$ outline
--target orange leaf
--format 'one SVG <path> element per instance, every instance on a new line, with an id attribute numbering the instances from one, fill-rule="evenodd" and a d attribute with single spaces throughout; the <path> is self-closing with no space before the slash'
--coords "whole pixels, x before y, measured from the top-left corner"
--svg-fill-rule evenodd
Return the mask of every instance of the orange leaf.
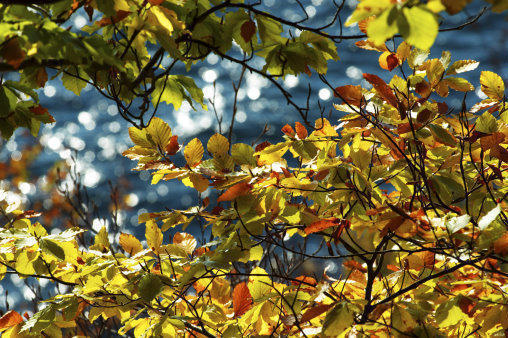
<path id="1" fill-rule="evenodd" d="M 249 42 L 252 38 L 256 31 L 256 27 L 255 23 L 251 20 L 244 22 L 241 27 L 241 35 L 245 42 Z"/>
<path id="2" fill-rule="evenodd" d="M 4 314 L 0 319 L 0 330 L 14 326 L 24 321 L 23 320 L 23 319 L 19 313 L 15 311 L 11 310 Z"/>
<path id="3" fill-rule="evenodd" d="M 374 88 L 383 99 L 396 108 L 398 108 L 397 99 L 392 90 L 379 76 L 371 74 L 364 73 L 363 75 L 364 79 L 368 81 Z"/>
<path id="4" fill-rule="evenodd" d="M 339 97 L 347 103 L 356 106 L 360 106 L 362 101 L 363 96 L 361 90 L 361 86 L 346 85 L 346 86 L 337 87 L 334 92 L 334 96 Z"/>
<path id="5" fill-rule="evenodd" d="M 233 306 L 235 317 L 239 317 L 249 310 L 252 306 L 253 301 L 248 287 L 246 283 L 243 282 L 236 285 L 233 291 Z"/>
<path id="6" fill-rule="evenodd" d="M 303 284 L 307 286 L 308 285 L 316 286 L 317 284 L 316 280 L 314 278 L 307 276 L 302 275 L 295 278 L 298 281 L 291 281 L 291 284 L 296 285 L 298 285 Z"/>
<path id="7" fill-rule="evenodd" d="M 399 65 L 399 61 L 396 55 L 396 54 L 389 52 L 385 52 L 380 55 L 379 60 L 379 64 L 381 68 L 391 71 L 396 67 Z"/>
<path id="8" fill-rule="evenodd" d="M 165 149 L 168 154 L 171 155 L 175 155 L 180 148 L 178 142 L 178 137 L 177 135 L 173 135 L 173 137 L 172 135 L 168 144 L 167 144 Z"/>
<path id="9" fill-rule="evenodd" d="M 232 186 L 225 191 L 217 200 L 217 202 L 228 201 L 234 200 L 235 199 L 240 196 L 248 194 L 248 193 L 253 187 L 252 185 L 246 182 L 241 182 Z"/>
<path id="10" fill-rule="evenodd" d="M 308 133 L 305 127 L 300 122 L 296 122 L 295 125 L 296 132 L 298 136 L 299 139 L 305 139 L 308 135 Z"/>
<path id="11" fill-rule="evenodd" d="M 309 309 L 304 313 L 300 319 L 300 323 L 303 323 L 309 321 L 327 311 L 332 307 L 333 307 L 333 304 L 325 304 L 327 305 L 321 304 L 323 305 L 318 305 Z"/>
<path id="12" fill-rule="evenodd" d="M 292 138 L 295 136 L 295 132 L 293 128 L 288 124 L 286 124 L 281 130 L 284 134 Z"/>
<path id="13" fill-rule="evenodd" d="M 339 218 L 332 217 L 332 218 L 320 220 L 312 223 L 305 228 L 304 230 L 307 235 L 313 233 L 321 231 L 328 228 L 340 225 L 342 220 L 338 219 Z"/>
<path id="14" fill-rule="evenodd" d="M 154 6 L 157 6 L 163 3 L 165 1 L 163 0 L 148 0 L 149 3 Z"/>
<path id="15" fill-rule="evenodd" d="M 508 231 L 506 232 L 505 232 L 503 236 L 502 236 L 494 242 L 494 252 L 501 255 L 507 255 L 508 253 Z"/>
<path id="16" fill-rule="evenodd" d="M 12 38 L 5 44 L 2 50 L 2 56 L 6 61 L 10 65 L 15 69 L 18 69 L 21 64 L 24 60 L 26 56 L 25 52 L 20 46 L 17 38 Z"/>
<path id="17" fill-rule="evenodd" d="M 496 132 L 495 133 L 488 135 L 484 137 L 480 138 L 480 142 L 482 150 L 486 151 L 486 150 L 494 148 L 504 141 L 505 137 L 504 133 Z"/>
<path id="18" fill-rule="evenodd" d="M 346 267 L 351 270 L 356 269 L 363 273 L 367 273 L 367 269 L 363 267 L 360 263 L 354 260 L 348 260 L 350 261 L 346 261 L 342 264 Z"/>

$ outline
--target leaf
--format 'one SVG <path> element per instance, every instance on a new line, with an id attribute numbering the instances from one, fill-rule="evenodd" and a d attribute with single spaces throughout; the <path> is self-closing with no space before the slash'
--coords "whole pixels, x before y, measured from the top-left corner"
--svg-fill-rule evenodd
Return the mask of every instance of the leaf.
<path id="1" fill-rule="evenodd" d="M 440 126 L 436 124 L 429 124 L 428 127 L 431 131 L 434 137 L 438 142 L 442 143 L 451 147 L 455 146 L 457 142 L 454 136 L 447 130 Z"/>
<path id="2" fill-rule="evenodd" d="M 162 244 L 163 240 L 163 235 L 161 231 L 154 220 L 150 220 L 146 222 L 146 228 L 145 235 L 148 247 L 153 250 L 153 251 L 158 252 L 158 250 Z"/>
<path id="3" fill-rule="evenodd" d="M 491 210 L 481 218 L 478 222 L 478 226 L 480 230 L 484 230 L 488 228 L 491 223 L 496 219 L 501 212 L 501 209 L 500 204 L 497 204 L 496 207 Z"/>
<path id="4" fill-rule="evenodd" d="M 187 233 L 184 233 L 176 232 L 173 238 L 173 244 L 174 244 L 183 249 L 189 254 L 192 254 L 195 249 L 197 245 L 197 241 L 196 240 L 191 234 Z"/>
<path id="5" fill-rule="evenodd" d="M 407 26 L 399 21 L 399 31 L 406 41 L 417 48 L 424 50 L 430 49 L 434 42 L 436 37 L 437 37 L 439 25 L 435 14 L 428 10 L 423 6 L 414 6 L 410 8 L 404 7 L 403 10 L 404 16 L 407 21 Z"/>
<path id="6" fill-rule="evenodd" d="M 138 287 L 140 298 L 146 302 L 151 302 L 162 290 L 163 284 L 160 278 L 156 275 L 151 273 L 143 276 L 138 283 Z"/>
<path id="7" fill-rule="evenodd" d="M 458 298 L 460 297 L 455 297 L 455 298 L 447 301 L 439 305 L 436 310 L 435 318 L 441 327 L 445 327 L 449 326 L 454 325 L 463 320 L 466 320 L 468 317 L 461 309 L 458 305 Z"/>
<path id="8" fill-rule="evenodd" d="M 465 214 L 465 215 L 454 217 L 446 221 L 445 226 L 446 224 L 446 227 L 452 234 L 464 228 L 469 222 L 471 218 L 469 215 Z"/>
<path id="9" fill-rule="evenodd" d="M 48 79 L 48 76 L 46 71 L 44 67 L 39 67 L 41 68 L 38 68 L 36 73 L 35 78 L 37 85 L 42 88 L 43 87 L 44 87 Z"/>
<path id="10" fill-rule="evenodd" d="M 180 148 L 179 144 L 178 143 L 178 136 L 176 135 L 172 135 L 169 142 L 166 146 L 165 150 L 168 154 L 169 155 L 175 155 L 178 151 Z"/>
<path id="11" fill-rule="evenodd" d="M 362 89 L 361 86 L 346 85 L 346 86 L 337 87 L 334 91 L 334 95 L 335 97 L 339 97 L 347 103 L 354 106 L 360 107 L 361 103 L 362 103 L 363 97 L 361 89 Z"/>
<path id="12" fill-rule="evenodd" d="M 507 231 L 499 238 L 494 242 L 494 252 L 496 253 L 504 256 L 508 254 L 508 231 Z"/>
<path id="13" fill-rule="evenodd" d="M 497 147 L 503 142 L 505 138 L 505 134 L 504 134 L 500 132 L 495 132 L 493 133 L 480 138 L 480 143 L 482 150 L 487 151 L 485 150 L 493 149 Z"/>
<path id="14" fill-rule="evenodd" d="M 293 128 L 288 124 L 287 124 L 283 126 L 281 130 L 283 133 L 291 138 L 294 138 L 295 134 L 296 134 Z"/>
<path id="15" fill-rule="evenodd" d="M 236 164 L 241 165 L 247 164 L 248 165 L 255 166 L 254 153 L 254 149 L 250 146 L 244 143 L 236 143 L 238 144 L 233 144 L 231 148 L 231 155 L 233 158 Z"/>
<path id="16" fill-rule="evenodd" d="M 63 261 L 65 260 L 65 252 L 63 248 L 58 244 L 60 243 L 47 239 L 44 238 L 40 240 L 40 246 L 43 252 L 50 254 L 54 256 Z"/>
<path id="17" fill-rule="evenodd" d="M 217 200 L 217 202 L 227 201 L 231 201 L 235 199 L 240 196 L 241 196 L 248 194 L 252 189 L 254 187 L 250 184 L 246 182 L 241 182 L 232 186 L 225 191 Z"/>
<path id="18" fill-rule="evenodd" d="M 342 220 L 337 218 L 328 218 L 330 219 L 325 219 L 314 222 L 307 226 L 304 230 L 307 235 L 313 233 L 318 232 L 331 227 L 338 226 L 343 224 Z"/>
<path id="19" fill-rule="evenodd" d="M 272 288 L 272 281 L 265 270 L 259 267 L 255 267 L 250 273 L 248 286 L 250 293 L 252 296 L 254 301 L 258 301 L 269 294 Z"/>
<path id="20" fill-rule="evenodd" d="M 372 40 L 375 45 L 380 45 L 384 44 L 386 40 L 394 36 L 399 30 L 397 23 L 397 19 L 400 15 L 400 12 L 397 7 L 393 7 L 390 9 L 385 10 L 368 24 L 367 30 L 367 34 L 370 40 Z"/>
<path id="21" fill-rule="evenodd" d="M 482 71 L 480 78 L 481 89 L 489 98 L 498 100 L 499 101 L 503 100 L 505 87 L 502 78 L 494 72 L 486 71 Z"/>
<path id="22" fill-rule="evenodd" d="M 148 0 L 149 3 L 154 6 L 157 6 L 163 3 L 166 0 Z"/>
<path id="23" fill-rule="evenodd" d="M 300 319 L 300 323 L 304 323 L 311 320 L 316 317 L 329 310 L 333 305 L 334 304 L 320 304 L 309 309 L 304 313 Z"/>
<path id="24" fill-rule="evenodd" d="M 364 73 L 363 75 L 364 79 L 368 81 L 374 88 L 379 95 L 386 101 L 393 106 L 396 107 L 398 106 L 397 99 L 392 90 L 381 78 L 376 75 Z"/>
<path id="25" fill-rule="evenodd" d="M 202 158 L 204 151 L 202 144 L 200 140 L 196 138 L 192 139 L 187 145 L 184 150 L 184 156 L 187 162 L 187 163 L 190 167 L 194 167 L 199 164 Z"/>
<path id="26" fill-rule="evenodd" d="M 479 62 L 474 60 L 458 60 L 460 61 L 455 61 L 449 68 L 446 73 L 446 75 L 452 75 L 461 73 L 469 71 L 471 71 L 477 68 L 479 64 Z"/>
<path id="27" fill-rule="evenodd" d="M 103 27 L 117 23 L 121 21 L 127 17 L 130 13 L 129 11 L 122 10 L 118 10 L 114 16 L 110 17 L 105 17 L 100 20 L 96 22 L 98 26 Z"/>
<path id="28" fill-rule="evenodd" d="M 444 81 L 448 86 L 457 91 L 465 92 L 474 90 L 474 86 L 465 79 L 461 78 L 451 77 L 447 77 Z"/>
<path id="29" fill-rule="evenodd" d="M 234 287 L 233 294 L 233 305 L 234 317 L 240 317 L 252 307 L 253 300 L 248 287 L 245 282 L 241 282 Z"/>
<path id="30" fill-rule="evenodd" d="M 19 42 L 17 37 L 15 37 L 10 39 L 3 43 L 3 47 L 1 51 L 1 54 L 5 61 L 15 69 L 18 69 L 19 67 L 25 59 L 27 53 L 20 47 Z"/>
<path id="31" fill-rule="evenodd" d="M 498 130 L 497 121 L 495 117 L 488 111 L 487 111 L 482 114 L 482 115 L 478 117 L 475 123 L 475 131 L 487 134 L 493 133 L 497 131 Z"/>
<path id="32" fill-rule="evenodd" d="M 220 156 L 218 157 L 223 156 L 228 153 L 229 149 L 229 143 L 228 139 L 224 136 L 220 134 L 216 133 L 217 134 L 212 135 L 209 140 L 207 144 L 207 150 L 215 157 Z"/>
<path id="33" fill-rule="evenodd" d="M 7 312 L 0 318 L 0 331 L 7 328 L 11 327 L 23 322 L 23 319 L 19 313 L 15 311 L 11 310 Z"/>
<path id="34" fill-rule="evenodd" d="M 353 314 L 349 308 L 347 302 L 341 302 L 334 307 L 330 312 L 328 312 L 323 323 L 323 328 L 322 332 L 328 336 L 333 336 L 339 333 L 342 333 L 353 325 L 354 321 Z"/>
<path id="35" fill-rule="evenodd" d="M 145 134 L 147 139 L 153 141 L 157 147 L 157 151 L 163 151 L 169 143 L 171 138 L 171 129 L 167 123 L 158 117 L 153 117 L 150 123 L 143 131 Z"/>
<path id="36" fill-rule="evenodd" d="M 399 60 L 396 54 L 395 54 L 388 51 L 383 53 L 382 53 L 379 58 L 379 64 L 381 68 L 391 71 L 396 67 L 399 65 Z"/>
<path id="37" fill-rule="evenodd" d="M 308 132 L 307 130 L 303 124 L 299 122 L 295 122 L 295 125 L 296 133 L 299 139 L 302 140 L 308 137 Z"/>
<path id="38" fill-rule="evenodd" d="M 142 244 L 140 242 L 136 237 L 130 234 L 122 233 L 121 233 L 119 237 L 119 243 L 123 250 L 131 255 L 131 256 L 143 250 Z"/>
<path id="39" fill-rule="evenodd" d="M 251 20 L 244 22 L 241 27 L 241 35 L 245 42 L 250 42 L 252 38 L 256 32 L 256 27 L 255 23 Z"/>

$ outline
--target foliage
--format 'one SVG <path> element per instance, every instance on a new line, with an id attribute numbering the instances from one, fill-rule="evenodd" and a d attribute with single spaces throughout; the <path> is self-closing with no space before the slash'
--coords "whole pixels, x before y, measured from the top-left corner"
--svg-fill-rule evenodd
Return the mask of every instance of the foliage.
<path id="1" fill-rule="evenodd" d="M 0 318 L 2 337 L 87 335 L 100 336 L 104 327 L 120 335 L 151 336 L 243 337 L 249 335 L 302 336 L 457 336 L 464 335 L 493 336 L 508 333 L 508 305 L 506 301 L 508 271 L 507 188 L 504 183 L 508 160 L 508 119 L 503 78 L 489 70 L 481 72 L 479 83 L 487 98 L 467 108 L 465 94 L 475 87 L 460 74 L 478 68 L 475 60 L 451 61 L 450 52 L 443 52 L 441 58 L 427 59 L 438 28 L 438 13 L 460 11 L 469 1 L 361 1 L 346 23 L 359 23 L 366 34 L 357 46 L 379 52 L 379 66 L 389 72 L 399 71 L 388 83 L 375 74 L 363 74 L 369 88 L 348 85 L 335 88 L 325 76 L 327 60 L 338 60 L 334 37 L 321 30 L 305 30 L 297 37 L 286 37 L 281 23 L 297 29 L 299 24 L 283 21 L 242 2 L 126 0 L 118 1 L 63 1 L 40 8 L 48 15 L 40 16 L 22 6 L 2 6 L 4 37 L 10 39 L 3 47 L 15 51 L 3 55 L 10 68 L 21 70 L 19 81 L 2 85 L 9 111 L 4 114 L 8 138 L 16 126 L 32 126 L 34 116 L 18 124 L 19 105 L 38 105 L 36 94 L 29 103 L 12 98 L 26 89 L 12 83 L 26 83 L 45 67 L 56 67 L 65 86 L 78 94 L 84 85 L 75 78 L 83 78 L 121 105 L 142 97 L 146 107 L 165 101 L 177 108 L 184 98 L 203 104 L 202 95 L 189 76 L 170 74 L 172 68 L 159 65 L 166 52 L 171 59 L 185 63 L 188 69 L 212 51 L 227 60 L 234 41 L 244 53 L 262 55 L 266 63 L 260 72 L 275 82 L 281 76 L 316 71 L 341 102 L 335 105 L 340 124 L 320 116 L 313 124 L 306 120 L 282 127 L 282 140 L 274 145 L 265 141 L 253 147 L 216 133 L 204 142 L 196 138 L 183 145 L 165 121 L 154 116 L 148 126 L 128 129 L 133 145 L 123 155 L 138 162 L 134 170 L 151 172 L 153 185 L 176 179 L 200 194 L 210 188 L 218 197 L 215 201 L 205 198 L 192 208 L 140 214 L 139 222 L 145 224 L 145 241 L 125 232 L 114 236 L 105 227 L 93 234 L 75 225 L 55 234 L 1 194 L 0 209 L 7 221 L 0 233 L 0 275 L 15 274 L 23 278 L 47 279 L 62 287 L 56 295 L 44 301 L 45 307 L 27 319 L 12 310 Z M 54 23 L 55 19 L 65 21 L 81 6 L 90 13 L 101 11 L 104 16 L 85 28 L 86 36 L 71 32 Z M 462 109 L 454 112 L 444 101 L 452 90 L 464 94 Z M 340 274 L 310 269 L 315 261 L 340 263 Z M 191 223 L 200 225 L 206 235 L 200 240 L 185 230 Z M 383 42 L 399 33 L 405 40 L 391 47 Z M 161 47 L 151 57 L 146 47 L 150 43 Z M 491 9 L 502 10 L 507 3 L 498 0 Z M 237 60 L 246 70 L 257 71 L 246 62 Z M 129 119 L 128 103 L 121 112 Z"/>

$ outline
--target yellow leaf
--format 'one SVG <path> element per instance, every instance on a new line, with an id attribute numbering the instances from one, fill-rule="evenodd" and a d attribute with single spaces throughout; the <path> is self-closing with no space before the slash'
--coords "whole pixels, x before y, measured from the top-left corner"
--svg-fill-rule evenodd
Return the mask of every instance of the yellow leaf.
<path id="1" fill-rule="evenodd" d="M 143 250 L 143 248 L 141 244 L 137 238 L 131 234 L 121 233 L 119 239 L 119 243 L 124 251 L 130 254 L 130 255 L 134 255 L 139 252 Z"/>
<path id="2" fill-rule="evenodd" d="M 200 192 L 204 192 L 208 187 L 209 185 L 209 181 L 205 178 L 199 174 L 191 172 L 186 178 L 182 179 L 182 183 L 185 185 L 193 188 Z"/>
<path id="3" fill-rule="evenodd" d="M 184 150 L 184 156 L 187 162 L 187 163 L 190 167 L 194 167 L 199 164 L 202 158 L 204 150 L 202 144 L 200 140 L 196 138 L 192 139 L 187 145 Z"/>
<path id="4" fill-rule="evenodd" d="M 207 144 L 207 149 L 214 157 L 218 156 L 222 156 L 226 154 L 229 150 L 229 142 L 226 137 L 220 134 L 216 133 L 216 134 L 212 135 L 209 140 Z"/>
<path id="5" fill-rule="evenodd" d="M 161 231 L 154 220 L 148 220 L 146 223 L 146 228 L 145 235 L 148 247 L 157 253 L 163 241 L 163 235 Z"/>
<path id="6" fill-rule="evenodd" d="M 249 281 L 248 287 L 251 294 L 254 300 L 257 301 L 261 298 L 269 294 L 272 288 L 272 282 L 265 270 L 259 267 L 256 267 L 251 271 Z"/>
<path id="7" fill-rule="evenodd" d="M 190 234 L 188 233 L 182 233 L 178 232 L 174 235 L 173 240 L 173 244 L 174 244 L 180 247 L 185 250 L 188 254 L 192 254 L 192 253 L 196 247 L 197 243 L 196 239 Z"/>
<path id="8" fill-rule="evenodd" d="M 94 246 L 99 246 L 95 248 L 102 251 L 102 248 L 109 248 L 109 243 L 107 230 L 106 229 L 104 225 L 95 237 L 94 242 Z"/>
<path id="9" fill-rule="evenodd" d="M 149 125 L 146 129 L 147 134 L 150 136 L 155 143 L 160 149 L 162 151 L 164 151 L 166 147 L 169 143 L 172 135 L 171 129 L 167 123 L 158 117 L 154 117 L 151 121 Z"/>
<path id="10" fill-rule="evenodd" d="M 499 101 L 503 100 L 505 87 L 504 83 L 501 77 L 494 72 L 486 71 L 482 71 L 480 78 L 481 89 L 489 98 L 499 100 Z"/>

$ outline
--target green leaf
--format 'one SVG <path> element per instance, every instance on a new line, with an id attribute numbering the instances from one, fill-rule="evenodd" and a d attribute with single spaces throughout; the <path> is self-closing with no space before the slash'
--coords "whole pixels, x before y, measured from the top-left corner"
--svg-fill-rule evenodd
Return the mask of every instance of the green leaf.
<path id="1" fill-rule="evenodd" d="M 58 242 L 48 239 L 44 238 L 40 240 L 40 246 L 43 252 L 50 254 L 61 260 L 65 260 L 65 252 L 63 248 L 59 246 Z"/>
<path id="2" fill-rule="evenodd" d="M 250 146 L 244 143 L 236 143 L 238 144 L 233 144 L 231 148 L 231 155 L 233 158 L 236 164 L 241 165 L 245 164 L 248 165 L 255 166 L 254 153 L 254 149 Z"/>
<path id="3" fill-rule="evenodd" d="M 0 117 L 3 117 L 8 116 L 10 112 L 11 112 L 15 109 L 17 101 L 18 100 L 16 96 L 12 91 L 7 88 L 3 86 L 0 86 Z"/>
<path id="4" fill-rule="evenodd" d="M 258 26 L 259 34 L 260 38 L 264 45 L 268 45 L 276 43 L 280 43 L 284 41 L 284 38 L 281 37 L 282 27 L 281 23 L 262 15 L 255 15 L 256 21 Z"/>
<path id="5" fill-rule="evenodd" d="M 332 310 L 328 312 L 325 318 L 323 325 L 323 333 L 328 336 L 334 336 L 342 333 L 353 325 L 354 321 L 353 314 L 349 308 L 347 302 L 341 302 L 335 306 Z"/>
<path id="6" fill-rule="evenodd" d="M 163 286 L 162 282 L 158 276 L 154 274 L 145 274 L 140 280 L 138 286 L 139 293 L 142 300 L 146 302 L 151 302 L 162 290 Z"/>
<path id="7" fill-rule="evenodd" d="M 20 332 L 28 332 L 31 334 L 37 334 L 50 326 L 54 322 L 55 316 L 55 310 L 53 304 L 48 305 L 48 306 L 34 314 L 30 319 L 26 321 L 22 328 Z"/>
<path id="8" fill-rule="evenodd" d="M 386 40 L 390 38 L 394 35 L 399 31 L 398 24 L 398 18 L 401 17 L 400 12 L 395 6 L 389 10 L 385 10 L 382 14 L 377 17 L 368 25 L 367 32 L 368 37 L 377 45 L 382 45 Z"/>
<path id="9" fill-rule="evenodd" d="M 65 72 L 62 76 L 62 83 L 65 88 L 71 91 L 75 94 L 79 96 L 82 90 L 86 87 L 87 83 L 84 81 L 77 78 L 66 73 Z"/>

